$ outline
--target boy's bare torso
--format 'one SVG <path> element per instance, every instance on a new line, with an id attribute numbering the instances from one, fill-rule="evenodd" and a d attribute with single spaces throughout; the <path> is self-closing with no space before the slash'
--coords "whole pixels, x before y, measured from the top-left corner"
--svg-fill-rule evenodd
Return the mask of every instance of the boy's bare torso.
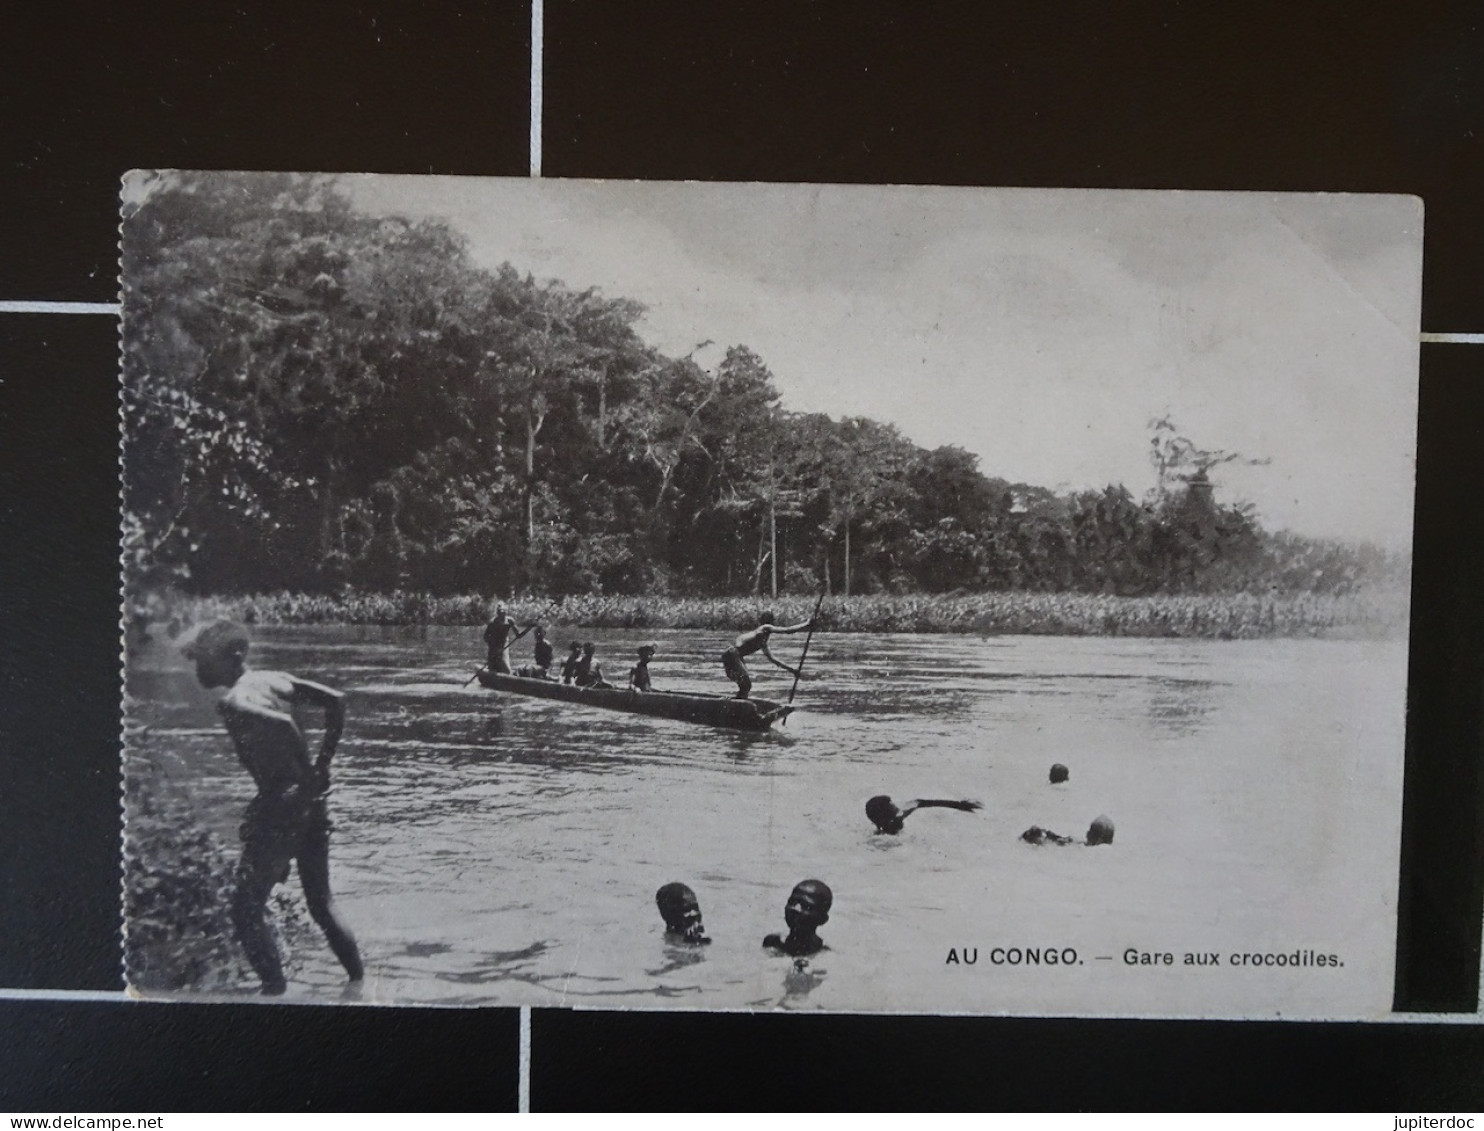
<path id="1" fill-rule="evenodd" d="M 292 713 L 298 681 L 285 672 L 246 671 L 218 702 L 218 709 L 233 740 L 239 759 L 252 776 L 260 793 L 266 796 L 277 796 L 310 783 L 312 765 L 306 740 Z"/>

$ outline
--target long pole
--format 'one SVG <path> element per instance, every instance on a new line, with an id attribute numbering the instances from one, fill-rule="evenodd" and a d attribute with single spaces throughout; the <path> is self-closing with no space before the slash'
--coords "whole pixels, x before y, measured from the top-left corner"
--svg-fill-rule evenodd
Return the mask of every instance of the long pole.
<path id="1" fill-rule="evenodd" d="M 776 601 L 778 592 L 777 544 L 776 531 L 776 483 L 770 483 L 769 518 L 771 586 L 770 590 L 772 599 Z"/>
<path id="2" fill-rule="evenodd" d="M 543 617 L 560 606 L 561 602 L 558 600 L 549 603 L 548 606 L 541 610 L 528 626 L 515 635 L 510 642 L 512 644 L 519 641 L 522 637 L 530 632 Z"/>
<path id="3" fill-rule="evenodd" d="M 811 621 L 810 626 L 801 654 L 800 660 L 795 670 L 795 679 L 791 688 L 788 702 L 790 706 L 793 702 L 803 666 L 807 656 L 815 626 L 825 594 L 825 590 L 821 589 Z"/>

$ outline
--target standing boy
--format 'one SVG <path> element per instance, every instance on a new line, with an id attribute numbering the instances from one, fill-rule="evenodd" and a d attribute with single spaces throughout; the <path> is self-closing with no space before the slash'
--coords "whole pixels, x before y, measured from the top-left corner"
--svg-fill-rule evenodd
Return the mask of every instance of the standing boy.
<path id="1" fill-rule="evenodd" d="M 281 957 L 265 919 L 266 902 L 274 886 L 287 880 L 290 864 L 296 861 L 308 908 L 352 982 L 362 981 L 363 968 L 356 941 L 336 912 L 329 880 L 329 823 L 325 795 L 329 788 L 329 768 L 344 722 L 343 696 L 330 688 L 280 672 L 247 670 L 245 660 L 250 641 L 244 628 L 226 620 L 208 624 L 183 651 L 195 662 L 198 681 L 205 687 L 227 689 L 217 706 L 240 761 L 259 790 L 247 807 L 240 830 L 243 846 L 230 907 L 234 928 L 266 995 L 282 994 L 286 988 Z M 317 758 L 311 761 L 307 742 L 291 712 L 297 704 L 325 710 L 325 731 Z"/>

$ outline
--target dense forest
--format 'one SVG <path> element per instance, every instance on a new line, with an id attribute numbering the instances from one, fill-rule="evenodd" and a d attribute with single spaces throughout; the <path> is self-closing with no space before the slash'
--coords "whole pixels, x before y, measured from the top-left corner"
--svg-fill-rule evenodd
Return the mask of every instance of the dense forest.
<path id="1" fill-rule="evenodd" d="M 269 590 L 479 593 L 711 595 L 787 592 L 1076 592 L 1132 596 L 1173 593 L 1345 593 L 1403 571 L 1381 551 L 1264 532 L 1249 506 L 1218 498 L 1210 473 L 1239 455 L 1200 448 L 1165 417 L 1128 442 L 1146 445 L 1157 485 L 1141 498 L 1120 484 L 1066 494 L 992 477 L 962 448 L 922 449 L 884 422 L 787 411 L 764 358 L 736 343 L 709 369 L 692 354 L 670 357 L 642 339 L 639 303 L 503 267 L 481 270 L 446 223 L 361 214 L 332 178 L 161 173 L 124 209 L 124 559 L 129 587 L 226 594 Z"/>

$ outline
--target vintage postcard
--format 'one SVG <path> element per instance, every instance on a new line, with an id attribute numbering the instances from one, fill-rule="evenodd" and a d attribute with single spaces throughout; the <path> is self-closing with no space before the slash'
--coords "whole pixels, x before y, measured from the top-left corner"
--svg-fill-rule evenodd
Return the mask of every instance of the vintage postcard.
<path id="1" fill-rule="evenodd" d="M 129 174 L 122 188 L 125 974 L 141 997 L 407 1004 L 1217 1017 L 1378 1018 L 1389 1012 L 1395 967 L 1423 210 L 1414 197 L 513 180 L 157 171 Z"/>

